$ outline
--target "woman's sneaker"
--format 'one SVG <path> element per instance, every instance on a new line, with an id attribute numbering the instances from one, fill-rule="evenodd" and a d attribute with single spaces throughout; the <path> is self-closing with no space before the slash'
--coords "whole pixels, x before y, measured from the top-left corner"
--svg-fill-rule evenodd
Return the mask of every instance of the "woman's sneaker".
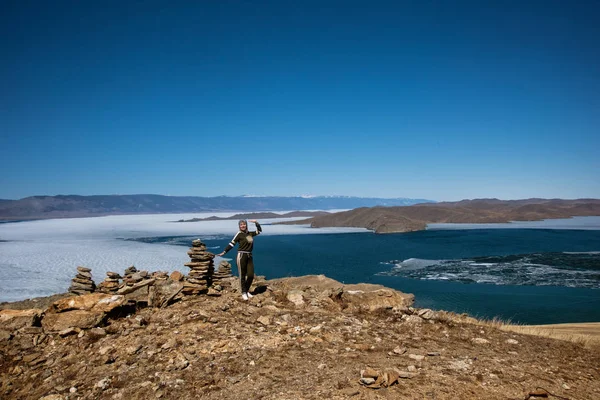
<path id="1" fill-rule="evenodd" d="M 253 297 L 253 295 L 249 292 L 246 293 L 246 294 L 249 299 Z"/>
<path id="2" fill-rule="evenodd" d="M 245 301 L 247 301 L 249 298 L 247 293 L 243 293 L 242 295 L 242 299 Z"/>

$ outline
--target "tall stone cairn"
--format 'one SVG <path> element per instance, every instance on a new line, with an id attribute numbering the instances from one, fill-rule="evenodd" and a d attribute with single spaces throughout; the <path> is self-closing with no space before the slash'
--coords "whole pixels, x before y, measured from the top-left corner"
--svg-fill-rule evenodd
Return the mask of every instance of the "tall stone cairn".
<path id="1" fill-rule="evenodd" d="M 95 292 L 96 286 L 92 279 L 91 269 L 83 266 L 77 266 L 77 275 L 72 279 L 71 284 L 69 288 L 69 292 L 81 295 L 90 293 Z"/>
<path id="2" fill-rule="evenodd" d="M 98 285 L 98 290 L 104 293 L 115 293 L 119 289 L 121 285 L 120 281 L 122 278 L 118 273 L 108 271 L 105 280 Z"/>
<path id="3" fill-rule="evenodd" d="M 188 295 L 195 295 L 207 292 L 208 288 L 212 285 L 213 274 L 214 270 L 214 254 L 206 250 L 206 245 L 199 239 L 197 239 L 192 242 L 192 246 L 187 253 L 191 260 L 184 265 L 190 268 L 189 274 L 185 278 L 185 282 L 181 293 Z"/>
<path id="4" fill-rule="evenodd" d="M 224 260 L 222 261 L 221 261 L 216 271 L 213 275 L 213 284 L 217 286 L 217 284 L 222 286 L 224 284 L 223 280 L 232 277 L 232 267 L 230 263 Z"/>

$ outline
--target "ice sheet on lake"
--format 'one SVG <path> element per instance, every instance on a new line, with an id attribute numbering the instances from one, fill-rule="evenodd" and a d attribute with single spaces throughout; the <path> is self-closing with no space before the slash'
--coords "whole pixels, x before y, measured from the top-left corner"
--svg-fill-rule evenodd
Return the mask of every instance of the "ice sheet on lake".
<path id="1" fill-rule="evenodd" d="M 176 223 L 180 219 L 203 218 L 211 216 L 227 217 L 236 213 L 187 213 L 183 214 L 167 214 L 43 220 L 0 224 L 0 254 L 0 301 L 11 301 L 53 294 L 66 291 L 78 265 L 84 265 L 92 268 L 93 278 L 97 285 L 103 280 L 107 271 L 121 272 L 130 265 L 134 265 L 139 269 L 172 271 L 185 269 L 183 264 L 189 260 L 184 247 L 165 244 L 123 240 L 143 237 L 164 236 L 192 236 L 206 239 L 224 235 L 229 237 L 237 231 L 237 220 Z M 268 225 L 286 218 L 260 220 L 264 235 L 287 235 L 353 232 L 366 232 L 366 229 L 340 228 L 312 229 L 305 225 Z M 254 224 L 249 224 L 252 231 Z"/>
<path id="2" fill-rule="evenodd" d="M 432 223 L 427 225 L 427 230 L 453 230 L 476 229 L 565 229 L 588 230 L 600 230 L 600 216 L 592 216 L 590 217 L 576 217 L 564 219 L 550 219 L 539 221 L 515 221 L 508 223 L 475 223 L 471 224 L 467 223 Z"/>
<path id="3" fill-rule="evenodd" d="M 388 271 L 380 273 L 380 275 L 400 276 L 417 279 L 430 280 L 445 280 L 466 283 L 485 283 L 501 285 L 561 286 L 600 289 L 600 252 L 570 252 L 540 253 L 498 256 L 477 257 L 468 259 L 434 260 L 411 258 L 403 261 L 393 260 L 381 264 L 391 267 Z"/>

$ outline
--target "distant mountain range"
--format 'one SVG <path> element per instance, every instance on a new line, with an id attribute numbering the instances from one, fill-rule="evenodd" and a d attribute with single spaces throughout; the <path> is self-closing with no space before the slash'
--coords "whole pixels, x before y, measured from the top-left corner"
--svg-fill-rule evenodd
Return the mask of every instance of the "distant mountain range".
<path id="1" fill-rule="evenodd" d="M 547 219 L 567 218 L 575 216 L 600 216 L 600 199 L 582 199 L 572 200 L 531 198 L 522 200 L 479 199 L 395 207 L 383 207 L 359 208 L 348 211 L 319 216 L 304 220 L 289 222 L 284 222 L 280 224 L 309 224 L 313 227 L 363 227 L 379 233 L 407 232 L 425 230 L 428 223 L 504 223 L 512 221 L 533 221 Z"/>
<path id="2" fill-rule="evenodd" d="M 135 214 L 235 211 L 277 211 L 351 209 L 359 207 L 386 206 L 401 206 L 422 203 L 429 203 L 433 201 L 424 199 L 394 198 L 390 199 L 337 196 L 299 196 L 293 197 L 261 196 L 241 196 L 233 197 L 227 196 L 211 197 L 169 196 L 148 194 L 138 195 L 105 195 L 83 196 L 76 195 L 34 196 L 16 200 L 0 199 L 0 220 L 8 221 L 37 219 Z"/>

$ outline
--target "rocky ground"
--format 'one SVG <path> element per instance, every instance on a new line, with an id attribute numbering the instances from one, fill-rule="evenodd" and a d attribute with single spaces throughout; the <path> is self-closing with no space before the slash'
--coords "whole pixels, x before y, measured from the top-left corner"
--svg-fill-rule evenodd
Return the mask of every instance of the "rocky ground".
<path id="1" fill-rule="evenodd" d="M 541 387 L 559 398 L 578 399 L 600 399 L 600 352 L 573 343 L 502 331 L 463 316 L 409 307 L 413 297 L 375 285 L 344 285 L 321 276 L 258 282 L 254 297 L 246 302 L 233 289 L 218 296 L 190 296 L 165 308 L 146 308 L 119 315 L 115 314 L 101 327 L 50 332 L 39 326 L 21 328 L 0 337 L 0 399 L 16 399 L 242 399 L 526 399 L 531 392 Z"/>

